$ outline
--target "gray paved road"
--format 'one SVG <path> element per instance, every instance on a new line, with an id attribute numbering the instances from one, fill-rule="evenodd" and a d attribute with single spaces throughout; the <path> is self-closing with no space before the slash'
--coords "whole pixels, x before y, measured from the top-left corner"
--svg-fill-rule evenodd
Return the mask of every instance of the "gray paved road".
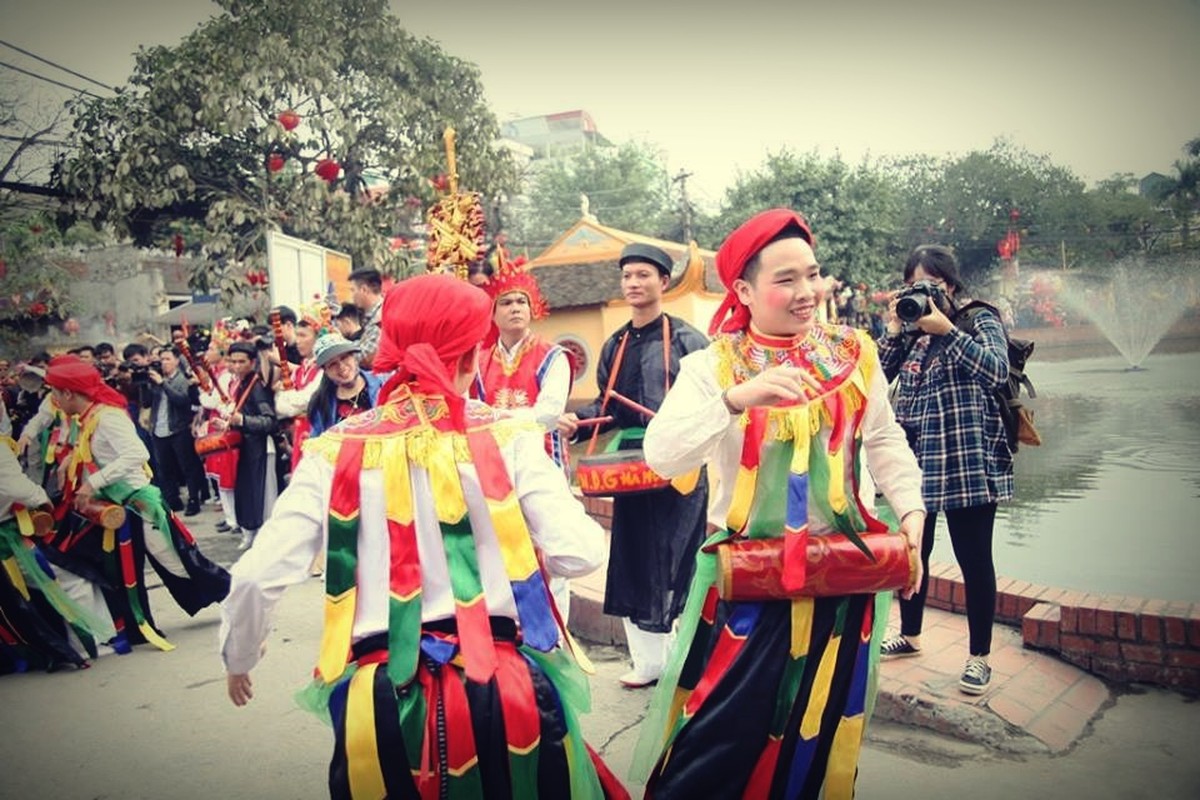
<path id="1" fill-rule="evenodd" d="M 322 583 L 315 578 L 288 592 L 281 604 L 266 658 L 253 675 L 256 697 L 242 710 L 229 704 L 215 647 L 219 614 L 212 608 L 188 620 L 159 588 L 150 593 L 157 620 L 179 649 L 165 654 L 143 646 L 127 657 L 105 656 L 87 671 L 0 676 L 0 715 L 6 735 L 0 750 L 0 797 L 66 800 L 190 798 L 323 798 L 331 734 L 326 726 L 294 705 L 291 694 L 308 681 L 319 638 Z M 1066 756 L 1012 758 L 908 728 L 886 724 L 873 725 L 860 763 L 859 798 L 914 798 L 969 797 L 973 800 L 1027 798 L 1200 798 L 1200 765 L 1194 755 L 1200 732 L 1200 707 L 1175 694 L 1153 690 L 1123 696 L 1098 719 L 1091 734 Z M 590 648 L 598 672 L 593 681 L 594 711 L 584 718 L 585 733 L 621 777 L 626 773 L 649 692 L 621 690 L 615 678 L 626 669 L 618 650 Z M 210 515 L 196 528 L 205 551 L 226 563 L 237 555 L 231 538 L 203 532 Z"/>

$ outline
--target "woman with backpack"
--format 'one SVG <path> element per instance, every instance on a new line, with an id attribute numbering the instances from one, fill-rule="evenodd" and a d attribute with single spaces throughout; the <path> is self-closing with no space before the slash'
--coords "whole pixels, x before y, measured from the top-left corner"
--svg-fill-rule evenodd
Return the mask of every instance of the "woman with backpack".
<path id="1" fill-rule="evenodd" d="M 918 246 L 906 261 L 903 276 L 908 289 L 895 293 L 889 302 L 885 336 L 879 341 L 879 357 L 889 382 L 899 376 L 895 412 L 923 471 L 922 495 L 928 511 L 921 553 L 926 578 L 910 600 L 900 600 L 901 632 L 885 639 L 881 647 L 883 659 L 920 655 L 924 604 L 928 586 L 928 565 L 938 513 L 945 512 L 951 541 L 964 581 L 970 642 L 969 656 L 958 686 L 965 693 L 977 695 L 987 690 L 992 672 L 987 662 L 990 650 L 996 598 L 996 578 L 992 552 L 993 528 L 998 503 L 1013 497 L 1013 458 L 995 393 L 1008 379 L 1007 341 L 1000 317 L 982 304 L 973 304 L 969 325 L 956 318 L 966 304 L 965 291 L 952 251 L 937 245 Z"/>

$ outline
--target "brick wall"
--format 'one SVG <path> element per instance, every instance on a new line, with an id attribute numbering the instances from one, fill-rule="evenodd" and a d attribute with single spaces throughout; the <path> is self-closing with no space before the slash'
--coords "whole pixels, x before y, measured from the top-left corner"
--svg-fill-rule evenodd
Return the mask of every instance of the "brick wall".
<path id="1" fill-rule="evenodd" d="M 1121 682 L 1143 682 L 1191 692 L 1200 691 L 1200 604 L 1110 595 L 1105 596 L 1038 585 L 999 576 L 996 606 L 996 621 L 1021 628 L 1025 646 L 1058 654 L 1061 658 L 1098 676 Z M 937 608 L 965 614 L 965 597 L 961 575 L 956 565 L 933 563 L 927 602 Z"/>

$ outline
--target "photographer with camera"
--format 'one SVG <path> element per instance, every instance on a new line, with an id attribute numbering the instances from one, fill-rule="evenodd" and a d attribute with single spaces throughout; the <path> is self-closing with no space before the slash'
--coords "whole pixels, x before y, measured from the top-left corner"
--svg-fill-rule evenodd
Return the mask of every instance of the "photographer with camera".
<path id="1" fill-rule="evenodd" d="M 191 384 L 180 365 L 180 352 L 172 346 L 159 349 L 158 360 L 149 363 L 149 372 L 151 407 L 151 433 L 159 470 L 158 477 L 164 500 L 173 511 L 183 511 L 186 517 L 196 516 L 200 511 L 201 498 L 205 490 L 203 465 L 195 451 L 192 429 L 193 407 Z M 180 495 L 180 483 L 185 483 L 188 491 L 186 511 Z"/>
<path id="2" fill-rule="evenodd" d="M 895 412 L 923 471 L 922 495 L 928 511 L 921 553 L 925 578 L 910 600 L 900 599 L 901 633 L 886 638 L 881 648 L 884 659 L 919 655 L 924 606 L 928 584 L 928 566 L 938 512 L 945 512 L 951 542 L 965 585 L 970 647 L 969 657 L 958 686 L 965 694 L 983 694 L 992 674 L 986 660 L 990 651 L 996 592 L 992 542 L 997 503 L 1013 496 L 1012 455 L 993 391 L 1008 378 L 1007 343 L 1000 319 L 988 310 L 976 315 L 972 334 L 955 324 L 956 311 L 965 305 L 965 289 L 952 251 L 938 245 L 924 245 L 913 250 L 902 273 L 907 287 L 893 295 L 889 302 L 885 335 L 879 344 L 879 357 L 889 382 L 899 376 Z"/>

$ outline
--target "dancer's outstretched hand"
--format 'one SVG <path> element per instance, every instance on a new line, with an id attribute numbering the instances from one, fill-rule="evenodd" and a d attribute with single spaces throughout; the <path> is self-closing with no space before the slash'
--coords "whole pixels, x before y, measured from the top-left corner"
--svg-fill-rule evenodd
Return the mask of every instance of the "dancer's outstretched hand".
<path id="1" fill-rule="evenodd" d="M 252 683 L 249 673 L 242 674 L 227 674 L 227 690 L 229 698 L 234 705 L 240 707 L 245 705 L 253 698 Z"/>

